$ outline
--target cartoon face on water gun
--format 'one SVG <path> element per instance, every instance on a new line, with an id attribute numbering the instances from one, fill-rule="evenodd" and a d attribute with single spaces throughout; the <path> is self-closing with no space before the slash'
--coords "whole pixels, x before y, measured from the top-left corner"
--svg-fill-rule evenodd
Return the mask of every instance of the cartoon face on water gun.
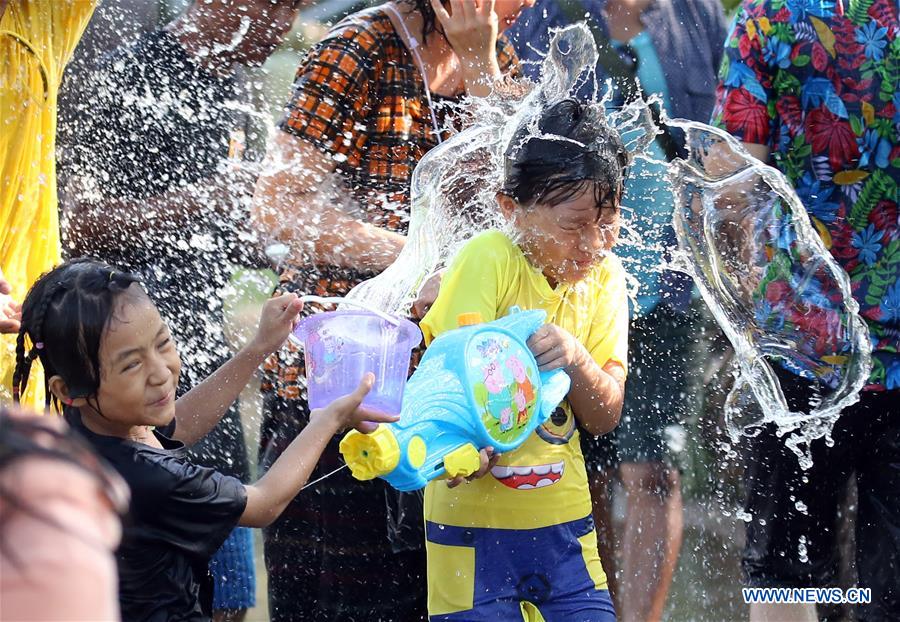
<path id="1" fill-rule="evenodd" d="M 472 475 L 480 466 L 479 450 L 490 445 L 500 452 L 509 452 L 516 448 L 549 417 L 568 392 L 571 380 L 563 370 L 541 372 L 525 341 L 546 321 L 545 311 L 520 311 L 513 309 L 506 317 L 484 324 L 478 314 L 462 314 L 459 319 L 460 328 L 447 332 L 433 341 L 405 389 L 399 422 L 380 427 L 368 436 L 352 430 L 342 441 L 340 449 L 354 477 L 365 480 L 381 477 L 400 491 L 421 489 L 432 479 L 446 474 L 452 477 Z"/>

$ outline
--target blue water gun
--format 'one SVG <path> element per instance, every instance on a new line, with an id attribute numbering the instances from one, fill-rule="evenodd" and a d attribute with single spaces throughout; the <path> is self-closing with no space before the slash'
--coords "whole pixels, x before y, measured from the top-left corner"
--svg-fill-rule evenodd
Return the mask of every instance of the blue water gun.
<path id="1" fill-rule="evenodd" d="M 547 320 L 543 310 L 523 311 L 513 308 L 508 316 L 483 324 L 480 314 L 463 314 L 458 317 L 459 328 L 444 333 L 431 344 L 405 388 L 399 422 L 380 425 L 371 435 L 350 431 L 340 443 L 340 450 L 355 479 L 368 480 L 380 477 L 400 491 L 419 490 L 433 479 L 445 474 L 451 477 L 473 475 L 480 467 L 479 450 L 491 445 L 497 452 L 509 452 L 521 445 L 535 429 L 549 417 L 570 390 L 570 379 L 563 370 L 541 372 L 525 341 Z"/>

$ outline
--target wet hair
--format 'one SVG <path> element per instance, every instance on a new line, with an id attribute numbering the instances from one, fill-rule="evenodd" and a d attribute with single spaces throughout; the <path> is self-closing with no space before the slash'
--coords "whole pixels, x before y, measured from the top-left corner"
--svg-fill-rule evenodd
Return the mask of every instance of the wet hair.
<path id="1" fill-rule="evenodd" d="M 527 120 L 517 129 L 505 153 L 505 171 L 501 192 L 526 207 L 539 203 L 553 205 L 573 199 L 585 192 L 585 183 L 593 182 L 596 205 L 600 207 L 607 198 L 616 203 L 630 157 L 617 131 L 607 126 L 601 106 L 594 104 L 585 104 L 574 99 L 564 99 L 544 109 L 535 125 L 533 120 Z"/>
<path id="2" fill-rule="evenodd" d="M 85 441 L 65 426 L 37 415 L 15 414 L 0 406 L 0 475 L 23 459 L 38 458 L 68 463 L 93 477 L 112 508 L 121 515 L 128 509 L 128 489 L 120 477 L 105 466 Z M 6 521 L 17 511 L 26 513 L 52 524 L 57 522 L 44 513 L 39 504 L 27 501 L 10 482 L 8 478 L 0 477 L 0 501 L 5 506 L 0 518 L 0 550 L 15 563 L 19 562 L 17 552 L 25 550 L 22 543 L 10 542 L 4 536 Z M 56 524 L 62 530 L 67 527 Z"/>
<path id="3" fill-rule="evenodd" d="M 49 379 L 55 375 L 62 376 L 73 399 L 95 397 L 100 384 L 99 350 L 102 336 L 113 316 L 117 299 L 134 283 L 139 282 L 138 276 L 119 271 L 102 262 L 86 258 L 66 262 L 45 274 L 32 286 L 22 305 L 21 325 L 16 344 L 16 363 L 13 375 L 13 396 L 16 403 L 26 390 L 33 361 L 39 358 L 45 372 L 46 405 L 48 409 L 55 399 L 49 390 Z M 31 346 L 26 351 L 26 337 Z"/>
<path id="4" fill-rule="evenodd" d="M 436 32 L 443 34 L 443 30 L 438 21 L 430 0 L 407 0 L 405 1 L 419 11 L 423 18 L 422 37 L 421 43 L 427 42 L 428 37 Z M 441 0 L 441 3 L 446 6 L 450 0 Z"/>

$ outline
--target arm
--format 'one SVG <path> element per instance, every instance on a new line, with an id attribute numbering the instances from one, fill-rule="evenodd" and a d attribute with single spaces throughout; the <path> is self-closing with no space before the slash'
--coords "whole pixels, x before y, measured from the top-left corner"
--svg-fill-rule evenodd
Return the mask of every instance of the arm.
<path id="1" fill-rule="evenodd" d="M 765 145 L 743 142 L 743 146 L 747 149 L 750 155 L 764 163 L 768 163 L 770 151 L 769 147 Z"/>
<path id="2" fill-rule="evenodd" d="M 394 261 L 406 241 L 403 236 L 352 218 L 339 208 L 344 198 L 338 195 L 346 192 L 337 177 L 334 163 L 312 144 L 279 130 L 271 144 L 264 172 L 257 181 L 252 208 L 252 222 L 264 240 L 276 240 L 285 244 L 291 249 L 291 260 L 299 264 L 316 262 L 381 272 Z"/>
<path id="3" fill-rule="evenodd" d="M 624 397 L 625 371 L 618 362 L 609 362 L 601 368 L 585 351 L 587 356 L 586 363 L 573 369 L 567 370 L 572 380 L 572 387 L 568 395 L 568 399 L 574 414 L 585 431 L 595 436 L 605 434 L 613 430 L 619 423 Z"/>
<path id="4" fill-rule="evenodd" d="M 374 383 L 374 376 L 368 373 L 354 393 L 334 401 L 325 408 L 311 412 L 310 422 L 258 482 L 246 487 L 247 503 L 239 522 L 242 526 L 266 528 L 283 512 L 287 505 L 303 488 L 325 448 L 334 435 L 346 427 L 354 426 L 364 432 L 371 432 L 375 427 L 372 422 L 395 422 L 400 416 L 385 414 L 360 408 L 360 404 Z"/>
<path id="5" fill-rule="evenodd" d="M 12 291 L 11 285 L 6 280 L 0 269 L 0 334 L 17 334 L 20 328 L 21 312 L 21 304 L 15 302 L 10 295 Z"/>
<path id="6" fill-rule="evenodd" d="M 529 339 L 528 344 L 535 356 L 541 372 L 563 368 L 571 378 L 572 384 L 567 398 L 579 423 L 588 433 L 596 436 L 604 434 L 615 428 L 620 418 L 624 395 L 625 371 L 621 364 L 611 360 L 601 367 L 594 359 L 588 350 L 569 333 L 558 326 L 547 324 L 540 329 Z"/>
<path id="7" fill-rule="evenodd" d="M 67 202 L 64 227 L 78 252 L 94 252 L 98 249 L 116 250 L 133 246 L 143 232 L 154 230 L 174 230 L 188 226 L 200 215 L 209 216 L 210 207 L 214 210 L 231 207 L 233 197 L 250 194 L 253 188 L 252 175 L 249 171 L 240 171 L 143 199 L 93 198 L 77 178 L 73 180 L 72 198 Z"/>
<path id="8" fill-rule="evenodd" d="M 430 0 L 432 7 L 449 43 L 460 60 L 467 95 L 478 97 L 486 97 L 492 93 L 494 83 L 502 77 L 496 53 L 496 47 L 499 30 L 499 20 L 494 8 L 495 0 L 483 0 L 480 4 L 467 0 L 450 0 L 450 12 L 445 8 L 440 0 Z"/>
<path id="9" fill-rule="evenodd" d="M 195 443 L 205 436 L 219 421 L 244 388 L 267 355 L 279 348 L 287 337 L 302 306 L 295 294 L 287 294 L 268 300 L 263 308 L 259 328 L 254 339 L 208 378 L 176 401 L 176 429 L 174 437 L 188 445 Z"/>

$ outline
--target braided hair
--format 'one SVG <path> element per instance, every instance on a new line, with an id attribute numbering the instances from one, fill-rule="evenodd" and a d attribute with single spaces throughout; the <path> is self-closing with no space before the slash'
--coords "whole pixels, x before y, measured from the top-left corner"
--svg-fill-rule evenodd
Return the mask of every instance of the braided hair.
<path id="1" fill-rule="evenodd" d="M 95 396 L 100 384 L 99 354 L 101 338 L 112 317 L 117 297 L 126 291 L 131 284 L 140 281 L 137 276 L 117 270 L 104 263 L 88 258 L 67 261 L 45 274 L 32 286 L 22 305 L 21 326 L 16 343 L 16 363 L 13 375 L 13 398 L 17 403 L 26 390 L 33 362 L 39 358 L 45 372 L 46 405 L 49 409 L 52 403 L 59 411 L 59 405 L 49 389 L 49 379 L 58 374 L 66 383 L 72 398 L 87 398 Z"/>

